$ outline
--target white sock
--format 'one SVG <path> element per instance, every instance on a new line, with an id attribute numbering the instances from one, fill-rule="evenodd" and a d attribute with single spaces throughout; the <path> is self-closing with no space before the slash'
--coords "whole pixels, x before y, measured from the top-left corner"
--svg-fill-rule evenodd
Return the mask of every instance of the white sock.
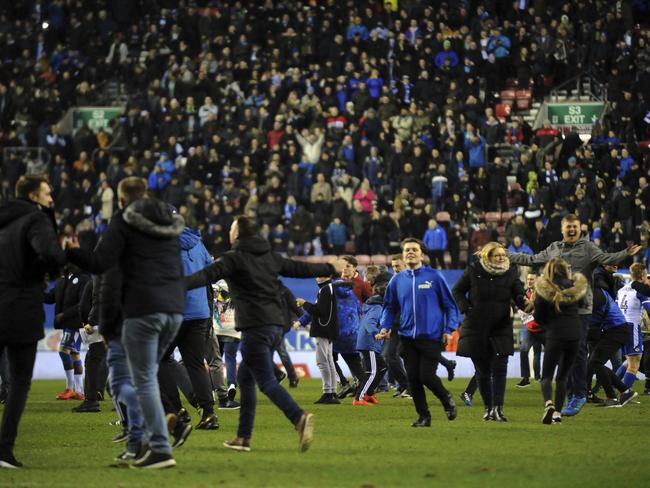
<path id="1" fill-rule="evenodd" d="M 63 371 L 65 371 L 66 379 L 66 389 L 73 390 L 74 388 L 74 384 L 73 377 L 74 373 L 72 369 L 68 370 L 67 369 Z"/>
<path id="2" fill-rule="evenodd" d="M 74 391 L 78 393 L 83 393 L 83 375 L 81 374 L 75 374 L 74 377 Z"/>

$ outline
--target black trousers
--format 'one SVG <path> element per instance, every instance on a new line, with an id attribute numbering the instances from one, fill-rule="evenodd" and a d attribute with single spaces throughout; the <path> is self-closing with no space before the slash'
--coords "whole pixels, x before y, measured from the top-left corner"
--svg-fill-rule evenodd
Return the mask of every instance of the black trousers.
<path id="1" fill-rule="evenodd" d="M 364 376 L 362 363 L 360 355 L 357 353 L 338 353 L 334 352 L 333 357 L 335 366 L 341 385 L 347 385 L 348 383 L 342 370 L 338 364 L 338 358 L 339 354 L 344 360 L 354 378 L 360 383 Z"/>
<path id="2" fill-rule="evenodd" d="M 428 250 L 427 252 L 431 262 L 431 267 L 439 269 L 445 269 L 444 256 L 444 250 Z"/>
<path id="3" fill-rule="evenodd" d="M 0 350 L 7 354 L 9 367 L 9 393 L 3 410 L 0 438 L 0 451 L 4 452 L 13 450 L 18 431 L 18 427 L 27 399 L 31 383 L 37 348 L 37 342 L 26 344 L 0 344 Z"/>
<path id="4" fill-rule="evenodd" d="M 386 372 L 387 368 L 386 364 L 382 355 L 374 351 L 364 351 L 361 352 L 365 369 L 364 377 L 360 382 L 360 388 L 357 390 L 356 399 L 361 401 L 365 395 L 373 395 L 378 385 Z"/>
<path id="5" fill-rule="evenodd" d="M 175 414 L 181 407 L 181 403 L 177 385 L 174 374 L 173 354 L 174 348 L 178 347 L 191 382 L 197 404 L 202 408 L 204 416 L 212 414 L 214 410 L 214 400 L 211 389 L 211 382 L 205 364 L 207 342 L 209 338 L 211 323 L 211 319 L 198 319 L 183 322 L 176 337 L 161 361 L 158 375 L 162 399 L 166 412 Z"/>
<path id="6" fill-rule="evenodd" d="M 108 375 L 108 369 L 106 360 L 107 348 L 104 341 L 89 344 L 89 350 L 85 357 L 84 365 L 85 369 L 84 388 L 87 402 L 94 402 L 99 400 L 103 400 L 103 395 Z"/>
<path id="7" fill-rule="evenodd" d="M 479 390 L 484 403 L 485 407 L 490 408 L 496 406 L 503 406 L 504 402 L 507 372 L 508 356 L 497 355 L 490 344 L 485 355 L 471 358 L 475 368 L 475 375 Z"/>
<path id="8" fill-rule="evenodd" d="M 403 362 L 398 352 L 399 338 L 395 335 L 391 334 L 390 338 L 385 340 L 384 345 L 383 353 L 387 366 L 389 374 L 392 375 L 393 380 L 398 384 L 400 388 L 408 388 L 408 382 Z"/>
<path id="9" fill-rule="evenodd" d="M 542 375 L 541 388 L 543 396 L 545 402 L 552 400 L 553 392 L 552 381 L 557 367 L 557 372 L 555 377 L 556 385 L 554 406 L 558 410 L 562 410 L 566 396 L 566 388 L 567 378 L 577 355 L 579 347 L 579 340 L 565 341 L 550 339 L 545 342 L 545 352 L 542 370 Z"/>
<path id="10" fill-rule="evenodd" d="M 631 324 L 620 325 L 603 331 L 598 342 L 592 352 L 588 362 L 587 381 L 590 381 L 594 373 L 595 373 L 608 398 L 614 398 L 616 395 L 614 388 L 622 392 L 628 389 L 621 379 L 616 376 L 613 371 L 605 366 L 605 364 L 615 352 L 627 343 L 632 333 L 632 328 Z"/>
<path id="11" fill-rule="evenodd" d="M 400 337 L 401 352 L 404 359 L 408 381 L 417 413 L 423 417 L 430 417 L 424 387 L 426 386 L 440 401 L 445 408 L 449 406 L 450 394 L 444 387 L 436 372 L 438 364 L 438 359 L 443 349 L 443 344 L 439 341 L 420 339 L 412 339 Z"/>

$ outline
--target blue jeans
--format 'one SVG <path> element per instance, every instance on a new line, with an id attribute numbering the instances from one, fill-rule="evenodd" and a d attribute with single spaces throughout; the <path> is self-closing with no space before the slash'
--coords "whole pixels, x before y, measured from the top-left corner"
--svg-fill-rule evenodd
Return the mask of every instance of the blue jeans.
<path id="1" fill-rule="evenodd" d="M 219 336 L 219 343 L 226 368 L 226 374 L 228 386 L 232 384 L 237 385 L 237 353 L 240 347 L 240 340 L 238 339 L 234 341 L 223 341 L 223 336 Z"/>
<path id="2" fill-rule="evenodd" d="M 587 384 L 588 357 L 587 346 L 587 338 L 591 320 L 591 314 L 580 315 L 582 322 L 581 338 L 580 336 L 578 350 L 572 368 L 567 381 L 567 389 L 568 397 L 586 398 L 588 389 Z"/>
<path id="3" fill-rule="evenodd" d="M 242 331 L 240 350 L 243 359 L 238 371 L 241 405 L 237 437 L 251 438 L 254 424 L 256 409 L 256 383 L 260 389 L 285 415 L 294 425 L 298 422 L 304 412 L 282 386 L 278 382 L 274 374 L 273 361 L 273 353 L 278 347 L 283 338 L 282 326 L 268 325 Z"/>
<path id="4" fill-rule="evenodd" d="M 119 402 L 125 405 L 128 419 L 129 436 L 127 442 L 127 450 L 134 450 L 142 440 L 143 436 L 143 422 L 142 413 L 133 384 L 124 347 L 119 339 L 114 339 L 109 342 L 107 357 L 107 361 L 109 373 L 109 379 L 112 396 Z"/>
<path id="5" fill-rule="evenodd" d="M 160 360 L 176 336 L 183 319 L 182 314 L 155 313 L 139 317 L 125 319 L 122 331 L 122 342 L 125 350 L 137 396 L 144 416 L 145 440 L 153 451 L 167 454 L 171 453 L 171 447 L 168 441 L 168 431 L 157 377 Z"/>

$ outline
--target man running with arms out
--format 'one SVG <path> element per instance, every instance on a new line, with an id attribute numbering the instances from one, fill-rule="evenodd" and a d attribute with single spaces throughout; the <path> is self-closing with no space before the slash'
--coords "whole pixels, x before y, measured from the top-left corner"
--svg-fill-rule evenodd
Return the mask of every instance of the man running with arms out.
<path id="1" fill-rule="evenodd" d="M 444 348 L 444 344 L 452 338 L 452 332 L 458 328 L 458 309 L 447 284 L 441 274 L 436 270 L 422 264 L 424 244 L 416 238 L 407 238 L 402 243 L 403 259 L 407 268 L 394 276 L 390 281 L 384 297 L 384 308 L 381 318 L 380 338 L 388 336 L 399 308 L 400 318 L 397 331 L 402 347 L 408 380 L 416 410 L 419 416 L 412 427 L 429 427 L 431 423 L 431 415 L 428 408 L 424 386 L 431 390 L 441 402 L 449 420 L 454 420 L 457 415 L 456 406 L 449 392 L 445 389 L 436 373 L 438 359 Z"/>
<path id="2" fill-rule="evenodd" d="M 559 257 L 568 262 L 573 273 L 582 273 L 587 279 L 589 286 L 584 302 L 578 311 L 583 324 L 579 346 L 578 353 L 567 383 L 569 398 L 568 405 L 562 410 L 562 415 L 569 416 L 578 414 L 586 402 L 587 392 L 587 335 L 591 321 L 593 294 L 591 284 L 594 270 L 599 265 L 618 264 L 628 257 L 638 253 L 642 247 L 638 245 L 631 245 L 627 249 L 614 253 L 605 253 L 586 238 L 582 238 L 580 234 L 580 222 L 577 216 L 573 214 L 568 214 L 563 218 L 561 223 L 562 241 L 553 242 L 545 249 L 539 253 L 531 256 L 523 253 L 509 253 L 510 261 L 515 264 L 528 266 L 543 265 L 553 258 Z"/>
<path id="3" fill-rule="evenodd" d="M 306 452 L 313 439 L 313 414 L 303 411 L 276 379 L 273 371 L 272 354 L 283 337 L 283 328 L 286 318 L 280 283 L 278 276 L 297 277 L 307 277 L 330 276 L 341 272 L 343 263 L 338 260 L 335 265 L 301 263 L 284 258 L 272 251 L 269 242 L 261 236 L 258 224 L 250 218 L 239 216 L 233 221 L 229 235 L 232 249 L 220 257 L 212 264 L 184 279 L 187 289 L 197 288 L 223 279 L 227 281 L 235 309 L 236 329 L 242 332 L 240 351 L 243 357 L 237 374 L 241 395 L 241 405 L 238 431 L 236 437 L 223 443 L 230 449 L 249 452 L 256 410 L 256 385 L 285 415 L 295 427 L 299 434 L 299 449 Z"/>

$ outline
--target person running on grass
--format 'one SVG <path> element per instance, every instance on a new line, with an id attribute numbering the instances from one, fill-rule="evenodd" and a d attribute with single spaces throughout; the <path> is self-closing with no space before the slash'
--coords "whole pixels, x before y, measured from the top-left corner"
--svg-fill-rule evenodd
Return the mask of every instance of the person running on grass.
<path id="1" fill-rule="evenodd" d="M 423 265 L 424 244 L 420 240 L 413 238 L 408 238 L 402 241 L 402 253 L 407 269 L 393 276 L 388 285 L 384 298 L 384 308 L 380 321 L 381 327 L 379 338 L 384 338 L 388 336 L 395 322 L 395 318 L 399 309 L 400 318 L 397 333 L 400 339 L 410 389 L 418 416 L 417 420 L 412 423 L 412 427 L 431 427 L 431 415 L 426 401 L 425 386 L 435 394 L 442 404 L 448 420 L 454 420 L 457 415 L 457 408 L 449 392 L 445 389 L 436 373 L 439 357 L 445 345 L 452 337 L 452 332 L 458 328 L 458 310 L 448 286 L 440 272 Z"/>
<path id="2" fill-rule="evenodd" d="M 306 451 L 313 441 L 314 415 L 304 411 L 278 382 L 273 373 L 272 354 L 283 337 L 283 325 L 286 319 L 285 306 L 281 293 L 279 275 L 302 278 L 333 275 L 342 271 L 342 263 L 338 260 L 331 264 L 318 264 L 304 263 L 284 258 L 272 251 L 269 243 L 260 233 L 260 228 L 256 222 L 248 217 L 239 216 L 234 219 L 229 232 L 232 249 L 221 256 L 212 264 L 184 279 L 187 289 L 198 288 L 225 279 L 228 283 L 232 301 L 235 307 L 236 328 L 242 332 L 241 341 L 242 360 L 238 372 L 241 401 L 238 431 L 236 437 L 224 442 L 225 447 L 240 451 L 249 451 L 255 418 L 257 400 L 256 395 L 256 385 L 285 415 L 295 427 L 299 434 L 299 450 Z"/>
<path id="3" fill-rule="evenodd" d="M 581 328 L 581 322 L 578 312 L 580 305 L 586 294 L 588 286 L 586 278 L 581 273 L 572 273 L 566 261 L 559 258 L 553 258 L 546 265 L 542 275 L 535 283 L 534 319 L 542 328 L 545 334 L 545 352 L 542 370 L 541 390 L 545 402 L 542 423 L 548 424 L 561 422 L 561 413 L 566 395 L 566 382 L 570 369 L 578 352 Z M 556 388 L 554 402 L 552 382 L 557 367 L 557 372 L 555 376 Z"/>

